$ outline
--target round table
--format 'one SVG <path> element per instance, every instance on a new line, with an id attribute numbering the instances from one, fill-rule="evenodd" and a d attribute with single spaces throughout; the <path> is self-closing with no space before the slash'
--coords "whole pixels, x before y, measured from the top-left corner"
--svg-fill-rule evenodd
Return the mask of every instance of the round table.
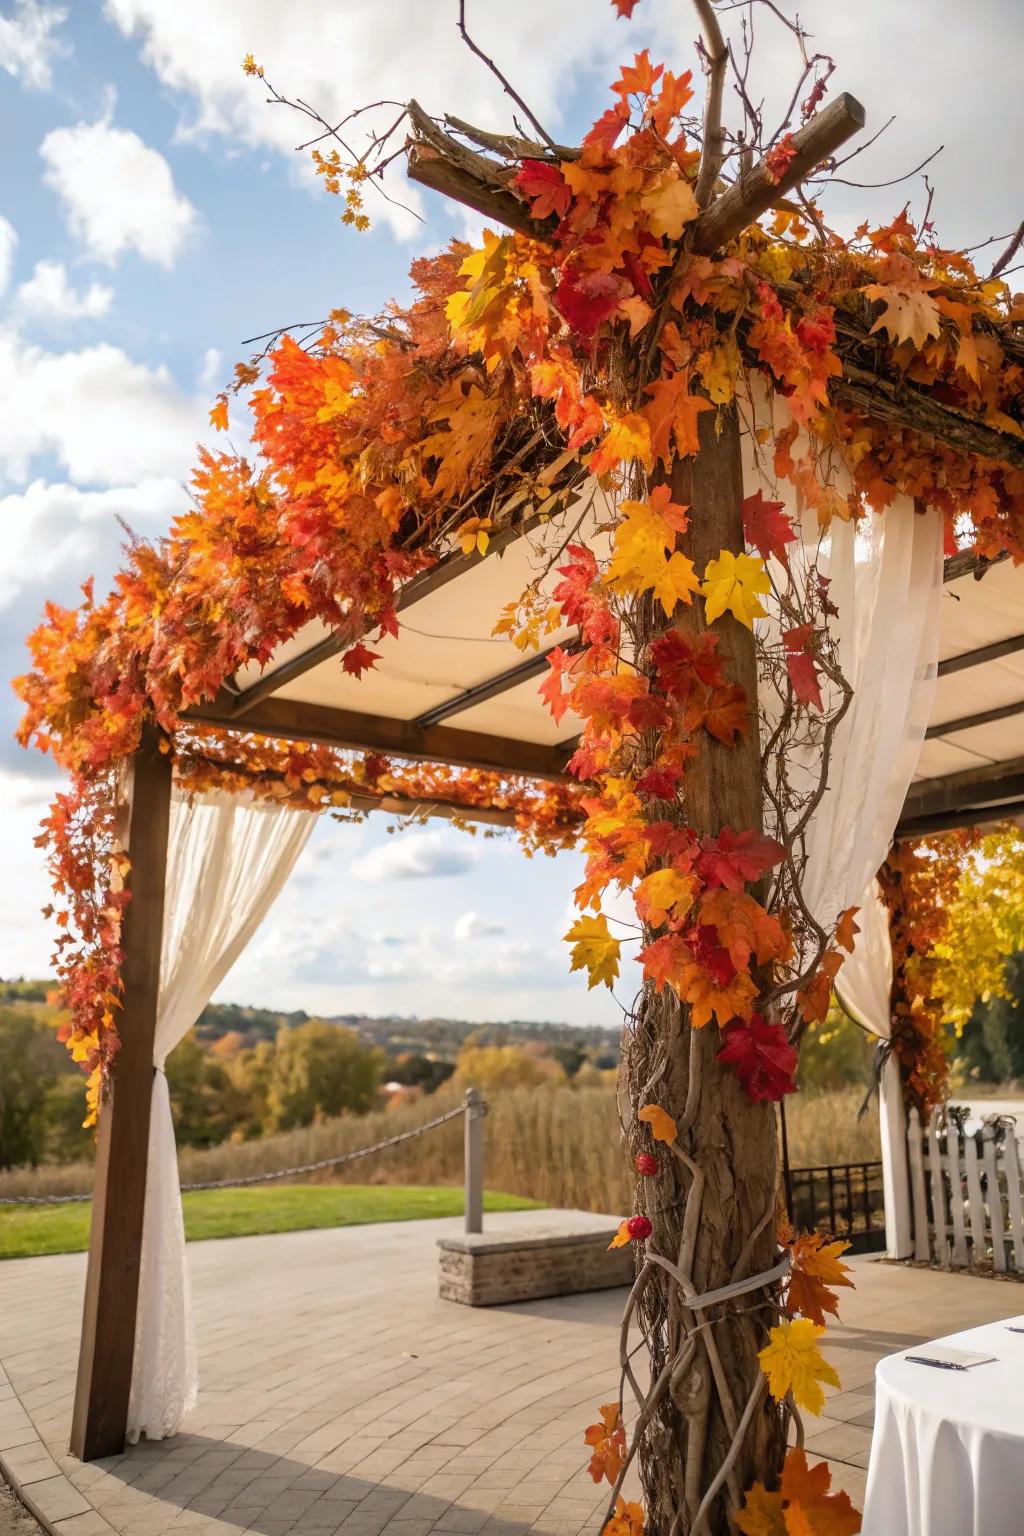
<path id="1" fill-rule="evenodd" d="M 883 1359 L 876 1368 L 876 1405 L 862 1530 L 863 1536 L 1021 1536 L 1024 1531 L 1024 1334 L 1010 1331 L 1011 1327 L 1024 1328 L 1024 1316 L 948 1336 Z M 926 1354 L 941 1346 L 996 1358 L 962 1372 L 908 1362 L 907 1355 Z"/>

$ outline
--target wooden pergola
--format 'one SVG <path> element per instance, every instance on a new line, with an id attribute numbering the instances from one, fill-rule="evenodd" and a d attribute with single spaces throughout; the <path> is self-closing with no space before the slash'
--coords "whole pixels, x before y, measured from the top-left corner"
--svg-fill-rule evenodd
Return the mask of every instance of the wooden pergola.
<path id="1" fill-rule="evenodd" d="M 345 673 L 337 663 L 342 641 L 313 623 L 280 648 L 265 669 L 247 668 L 211 702 L 188 712 L 187 718 L 239 735 L 253 734 L 552 780 L 563 779 L 577 733 L 570 716 L 557 728 L 537 691 L 551 645 L 572 646 L 570 629 L 549 637 L 543 650 L 524 659 L 513 643 L 492 635 L 495 614 L 521 591 L 537 568 L 540 548 L 557 547 L 567 512 L 540 531 L 530 525 L 500 532 L 485 556 L 455 551 L 402 589 L 400 637 L 379 641 L 380 663 L 360 680 Z M 73 1453 L 89 1460 L 123 1447 L 131 1376 L 142 1223 L 172 769 L 151 730 L 135 757 L 128 843 L 133 861 L 133 899 L 124 918 L 124 1021 L 113 1096 L 101 1119 L 82 1341 L 72 1437 Z M 906 802 L 896 836 L 907 838 L 1024 814 L 1024 584 L 1010 562 L 992 564 L 957 556 L 946 563 L 938 689 L 917 777 Z M 450 816 L 451 806 L 365 800 L 364 807 Z M 494 824 L 511 824 L 509 812 L 468 809 L 457 814 Z"/>
<path id="2" fill-rule="evenodd" d="M 400 636 L 374 642 L 381 660 L 362 680 L 343 673 L 337 657 L 353 640 L 312 623 L 279 649 L 266 667 L 247 666 L 210 701 L 187 711 L 184 720 L 215 725 L 227 733 L 254 734 L 549 780 L 565 779 L 578 728 L 569 717 L 557 727 L 536 690 L 550 646 L 574 644 L 571 629 L 547 637 L 544 651 L 528 656 L 491 632 L 499 610 L 517 597 L 536 572 L 538 542 L 550 553 L 580 510 L 565 507 L 542 527 L 521 515 L 493 534 L 486 556 L 454 549 L 400 592 Z M 123 924 L 123 1010 L 115 1082 L 101 1118 L 82 1338 L 71 1449 L 85 1460 L 123 1449 L 133 1361 L 172 773 L 154 727 L 147 727 L 134 758 L 128 846 L 132 864 L 132 898 Z M 1010 565 L 959 556 L 947 563 L 940 676 L 932 725 L 896 835 L 905 838 L 1024 813 L 1024 590 Z M 886 422 L 910 426 L 961 448 L 1024 466 L 1024 444 L 912 387 L 896 388 L 871 373 L 866 363 L 867 327 L 846 320 L 844 374 L 834 382 L 837 398 Z M 450 120 L 448 133 L 412 107 L 418 139 L 410 158 L 410 175 L 492 218 L 543 239 L 547 233 L 506 188 L 500 155 L 516 152 L 512 144 L 476 135 L 486 154 L 465 147 L 466 125 Z M 795 158 L 782 182 L 756 166 L 709 206 L 694 225 L 692 249 L 717 251 L 864 124 L 860 104 L 844 95 L 797 133 Z M 733 414 L 717 437 L 702 430 L 700 454 L 672 468 L 673 496 L 687 503 L 699 497 L 706 523 L 694 528 L 691 552 L 701 568 L 720 550 L 744 547 L 740 513 L 744 476 L 739 426 Z M 761 816 L 756 742 L 751 751 L 719 751 L 713 744 L 694 791 L 694 824 L 754 826 Z M 723 631 L 722 647 L 740 680 L 756 688 L 753 638 L 734 625 Z"/>

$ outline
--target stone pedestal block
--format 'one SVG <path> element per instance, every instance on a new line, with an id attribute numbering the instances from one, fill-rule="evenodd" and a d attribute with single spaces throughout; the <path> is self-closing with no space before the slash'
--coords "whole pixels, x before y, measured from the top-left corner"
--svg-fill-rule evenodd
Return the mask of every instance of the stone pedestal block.
<path id="1" fill-rule="evenodd" d="M 479 1233 L 439 1239 L 439 1293 L 442 1299 L 473 1306 L 486 1306 L 631 1285 L 634 1277 L 633 1247 L 608 1250 L 619 1224 L 619 1218 L 584 1212 L 560 1211 L 539 1214 L 537 1226 L 508 1233 Z"/>

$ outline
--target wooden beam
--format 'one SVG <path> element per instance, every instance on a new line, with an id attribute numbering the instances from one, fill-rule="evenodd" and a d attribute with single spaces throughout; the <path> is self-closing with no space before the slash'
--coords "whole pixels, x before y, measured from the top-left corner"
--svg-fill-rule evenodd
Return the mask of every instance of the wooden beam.
<path id="1" fill-rule="evenodd" d="M 478 565 L 483 559 L 499 555 L 541 523 L 542 515 L 536 512 L 518 524 L 499 529 L 491 536 L 486 557 L 473 550 L 468 556 L 460 550 L 453 551 L 405 583 L 396 596 L 395 609 L 400 612 L 425 598 Z M 355 637 L 345 631 L 337 630 L 328 635 L 307 650 L 291 658 L 280 666 L 266 672 L 255 682 L 235 695 L 233 715 L 240 718 L 267 698 L 323 662 L 331 659 L 354 643 Z"/>
<path id="2" fill-rule="evenodd" d="M 910 384 L 895 382 L 857 367 L 844 358 L 842 376 L 829 381 L 829 395 L 872 418 L 917 431 L 937 439 L 963 454 L 975 454 L 1020 468 L 1024 467 L 1024 441 L 988 426 L 976 417 L 969 417 Z"/>
<path id="3" fill-rule="evenodd" d="M 510 690 L 519 684 L 548 671 L 548 658 L 558 646 L 552 646 L 486 681 L 473 686 L 450 700 L 438 705 L 419 716 L 416 723 L 422 728 L 427 728 Z M 567 642 L 562 648 L 570 652 L 578 648 L 578 642 Z"/>
<path id="4" fill-rule="evenodd" d="M 690 250 L 707 255 L 725 246 L 807 176 L 865 125 L 866 115 L 863 106 L 850 94 L 844 92 L 791 136 L 795 152 L 784 174 L 776 180 L 766 162 L 762 161 L 745 174 L 740 174 L 732 186 L 713 201 L 692 227 Z"/>
<path id="5" fill-rule="evenodd" d="M 160 751 L 160 733 L 148 724 L 132 761 L 128 840 L 130 900 L 123 920 L 123 1008 L 117 1024 L 121 1043 L 114 1068 L 112 1090 L 100 1113 L 83 1318 L 70 1447 L 72 1454 L 84 1461 L 119 1454 L 124 1450 L 134 1351 L 153 1074 L 153 1049 L 159 986 L 172 769 L 170 756 Z"/>
<path id="6" fill-rule="evenodd" d="M 995 800 L 1007 800 L 1024 795 L 1024 756 L 1000 762 L 991 763 L 952 774 L 920 781 L 910 787 L 901 815 L 901 822 L 944 812 L 972 809 L 977 816 Z"/>
<path id="7" fill-rule="evenodd" d="M 995 661 L 1024 649 L 1024 635 L 1018 635 L 1001 640 L 946 659 L 939 662 L 937 672 L 939 679 L 963 670 Z"/>
<path id="8" fill-rule="evenodd" d="M 945 560 L 943 579 L 946 584 L 961 579 L 966 576 L 973 575 L 976 581 L 982 580 L 989 570 L 1009 558 L 1009 551 L 1003 551 L 991 557 L 980 555 L 972 550 L 961 552 Z"/>
<path id="9" fill-rule="evenodd" d="M 413 100 L 408 103 L 407 110 L 415 135 L 408 147 L 408 174 L 411 179 L 534 239 L 549 240 L 558 223 L 556 219 L 534 220 L 527 203 L 505 187 L 513 174 L 509 165 L 474 151 L 447 133 Z M 472 134 L 480 142 L 480 135 L 468 125 L 462 125 L 460 132 Z"/>
<path id="10" fill-rule="evenodd" d="M 963 810 L 938 813 L 931 816 L 901 820 L 894 835 L 894 841 L 913 841 L 968 827 L 982 828 L 1024 816 L 1024 798 L 979 810 Z"/>
<path id="11" fill-rule="evenodd" d="M 961 717 L 944 723 L 937 723 L 926 730 L 925 739 L 929 740 L 948 737 L 972 728 L 998 722 L 1024 713 L 1024 700 L 1019 700 L 1008 704 Z"/>
<path id="12" fill-rule="evenodd" d="M 182 718 L 231 730 L 379 753 L 383 755 L 546 779 L 566 780 L 566 756 L 559 749 L 481 733 L 440 726 L 424 728 L 414 722 L 316 705 L 297 700 L 270 697 L 238 719 L 231 695 L 222 693 L 214 700 L 184 712 Z"/>

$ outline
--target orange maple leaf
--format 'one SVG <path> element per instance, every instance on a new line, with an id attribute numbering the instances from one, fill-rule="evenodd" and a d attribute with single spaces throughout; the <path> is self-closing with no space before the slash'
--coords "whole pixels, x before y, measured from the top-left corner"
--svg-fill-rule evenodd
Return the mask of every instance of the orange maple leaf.
<path id="1" fill-rule="evenodd" d="M 614 1486 L 624 1459 L 626 1447 L 625 1432 L 618 1401 L 600 1406 L 601 1421 L 588 1426 L 584 1436 L 585 1442 L 593 1451 L 589 1467 L 590 1474 L 596 1484 L 605 1477 Z"/>
<path id="2" fill-rule="evenodd" d="M 700 920 L 702 924 L 714 925 L 718 929 L 719 941 L 728 951 L 733 964 L 738 970 L 746 967 L 753 955 L 760 964 L 788 959 L 792 950 L 791 941 L 776 918 L 765 910 L 748 892 L 731 891 L 723 887 L 707 892 L 701 901 Z"/>
<path id="3" fill-rule="evenodd" d="M 792 1267 L 785 1300 L 785 1310 L 789 1316 L 799 1314 L 824 1327 L 824 1312 L 838 1316 L 838 1299 L 829 1286 L 853 1287 L 849 1267 L 840 1262 L 840 1256 L 849 1249 L 850 1243 L 840 1240 L 827 1241 L 822 1233 L 804 1233 L 790 1241 Z"/>
<path id="4" fill-rule="evenodd" d="M 670 377 L 653 381 L 644 391 L 651 401 L 640 412 L 650 429 L 651 450 L 655 458 L 667 462 L 671 456 L 671 441 L 674 437 L 677 452 L 681 456 L 695 454 L 699 449 L 698 418 L 702 412 L 715 409 L 709 400 L 690 394 L 685 373 L 677 372 Z"/>

